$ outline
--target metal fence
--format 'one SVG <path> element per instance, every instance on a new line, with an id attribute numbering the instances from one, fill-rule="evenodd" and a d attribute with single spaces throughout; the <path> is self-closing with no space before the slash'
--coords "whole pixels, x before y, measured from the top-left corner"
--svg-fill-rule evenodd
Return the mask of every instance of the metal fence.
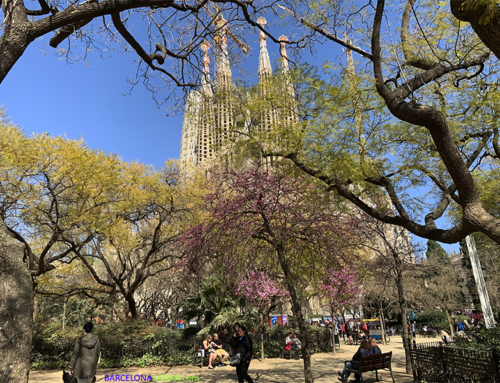
<path id="1" fill-rule="evenodd" d="M 431 343 L 424 343 L 412 345 L 410 352 L 412 363 L 414 379 L 414 383 L 500 383 L 500 369 L 499 361 L 500 354 L 499 350 L 480 350 L 459 348 L 443 344 L 442 342 L 435 342 Z"/>

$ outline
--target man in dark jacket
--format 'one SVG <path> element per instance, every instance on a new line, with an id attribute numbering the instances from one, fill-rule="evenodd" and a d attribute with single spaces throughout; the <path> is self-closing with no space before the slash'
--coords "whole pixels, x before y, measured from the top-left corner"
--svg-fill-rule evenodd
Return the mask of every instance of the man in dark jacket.
<path id="1" fill-rule="evenodd" d="M 83 326 L 85 334 L 78 339 L 75 346 L 70 363 L 70 369 L 79 383 L 91 383 L 95 375 L 100 353 L 100 345 L 99 338 L 95 335 L 91 333 L 93 326 L 92 322 L 88 322 Z"/>
<path id="2" fill-rule="evenodd" d="M 371 338 L 370 341 L 371 346 L 373 355 L 378 355 L 383 353 L 377 344 L 377 343 L 375 338 Z"/>
<path id="3" fill-rule="evenodd" d="M 235 354 L 241 354 L 241 362 L 236 366 L 236 370 L 238 378 L 238 383 L 243 383 L 245 380 L 251 383 L 254 382 L 248 374 L 249 365 L 252 357 L 253 347 L 251 339 L 247 336 L 245 326 L 241 326 L 233 336 L 230 342 L 231 347 L 233 347 Z"/>

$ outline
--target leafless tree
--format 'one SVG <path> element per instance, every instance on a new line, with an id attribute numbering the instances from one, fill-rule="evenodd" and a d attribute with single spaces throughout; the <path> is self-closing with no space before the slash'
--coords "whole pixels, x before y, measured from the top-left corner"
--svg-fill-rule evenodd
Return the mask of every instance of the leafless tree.
<path id="1" fill-rule="evenodd" d="M 377 220 L 372 217 L 365 215 L 366 219 L 365 228 L 365 234 L 366 240 L 362 246 L 368 249 L 373 256 L 369 262 L 369 268 L 375 274 L 375 278 L 381 281 L 386 281 L 394 284 L 397 295 L 399 309 L 402 317 L 403 333 L 403 342 L 406 358 L 406 370 L 408 374 L 412 373 L 409 349 L 409 336 L 407 316 L 408 302 L 407 294 L 405 290 L 405 284 L 406 274 L 408 270 L 414 267 L 415 249 L 412 245 L 407 231 L 399 227 L 393 226 Z"/>

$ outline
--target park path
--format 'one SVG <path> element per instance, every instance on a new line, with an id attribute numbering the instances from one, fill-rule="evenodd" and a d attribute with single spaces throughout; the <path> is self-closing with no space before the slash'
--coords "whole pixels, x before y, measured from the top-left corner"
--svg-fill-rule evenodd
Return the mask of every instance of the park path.
<path id="1" fill-rule="evenodd" d="M 184 377 L 195 376 L 199 377 L 199 382 L 212 383 L 222 383 L 237 382 L 235 369 L 229 366 L 212 370 L 189 365 L 190 366 L 131 368 L 105 369 L 97 369 L 97 382 L 105 382 L 105 375 L 150 375 L 165 375 Z M 249 371 L 250 376 L 258 383 L 275 383 L 304 382 L 303 373 L 303 364 L 302 360 L 267 359 L 262 362 L 258 360 L 252 360 Z M 331 353 L 317 353 L 312 356 L 312 369 L 315 383 L 337 383 L 337 371 L 343 369 L 343 362 L 350 359 L 358 347 L 341 344 L 342 350 L 335 355 Z M 393 337 L 389 346 L 380 346 L 383 352 L 393 351 L 393 369 L 395 383 L 412 383 L 412 377 L 405 374 L 404 355 L 401 339 Z M 62 382 L 62 371 L 31 371 L 29 383 L 51 383 Z M 379 378 L 381 382 L 392 382 L 389 371 L 379 371 Z M 375 382 L 375 373 L 368 373 L 364 378 L 365 382 L 370 383 Z M 418 339 L 419 343 L 426 340 Z"/>

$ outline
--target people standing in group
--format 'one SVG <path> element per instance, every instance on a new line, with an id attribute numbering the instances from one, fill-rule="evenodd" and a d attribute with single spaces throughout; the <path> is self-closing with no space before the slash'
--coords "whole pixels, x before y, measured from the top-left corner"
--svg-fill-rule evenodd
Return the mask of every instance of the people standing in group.
<path id="1" fill-rule="evenodd" d="M 91 334 L 94 326 L 92 322 L 86 322 L 83 327 L 84 331 L 84 335 L 79 338 L 76 343 L 73 352 L 70 362 L 70 370 L 72 375 L 77 379 L 78 383 L 91 383 L 95 376 L 101 348 L 98 336 Z"/>
<path id="2" fill-rule="evenodd" d="M 351 373 L 348 369 L 357 369 L 359 364 L 358 363 L 362 356 L 365 357 L 371 355 L 373 355 L 373 351 L 371 346 L 370 341 L 366 340 L 362 340 L 360 346 L 358 350 L 354 355 L 351 362 L 346 363 L 344 370 L 342 372 L 338 371 L 338 376 L 339 374 L 338 380 L 343 383 L 346 383 Z"/>
<path id="3" fill-rule="evenodd" d="M 220 361 L 219 366 L 220 367 L 225 367 L 225 363 L 224 365 L 225 360 L 229 357 L 229 355 L 223 348 L 223 344 L 219 337 L 217 333 L 214 333 L 213 338 L 213 348 L 214 346 L 216 356 L 218 356 Z"/>
<path id="4" fill-rule="evenodd" d="M 239 326 L 238 330 L 234 333 L 231 339 L 230 343 L 233 349 L 235 355 L 240 354 L 240 362 L 236 366 L 236 370 L 239 383 L 243 383 L 246 379 L 247 382 L 253 383 L 252 378 L 248 375 L 248 371 L 252 357 L 253 347 L 251 339 L 247 335 L 245 326 Z"/>

